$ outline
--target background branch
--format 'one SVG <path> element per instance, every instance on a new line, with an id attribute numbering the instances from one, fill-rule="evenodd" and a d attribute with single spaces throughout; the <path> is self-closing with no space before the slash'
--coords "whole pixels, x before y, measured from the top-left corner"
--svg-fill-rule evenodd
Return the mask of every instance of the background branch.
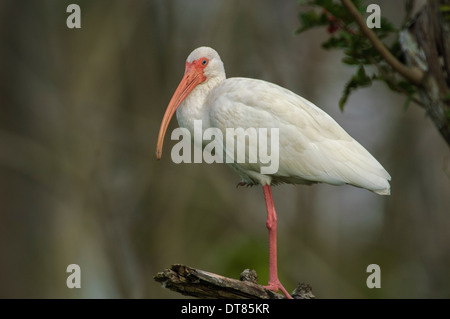
<path id="1" fill-rule="evenodd" d="M 418 86 L 422 82 L 424 74 L 421 70 L 415 67 L 410 68 L 402 63 L 396 59 L 384 45 L 376 35 L 371 29 L 367 27 L 366 23 L 363 18 L 360 14 L 358 10 L 350 0 L 341 0 L 343 4 L 349 12 L 353 17 L 360 28 L 362 33 L 367 37 L 374 47 L 391 67 L 397 71 L 400 74 Z"/>
<path id="2" fill-rule="evenodd" d="M 449 4 L 449 0 L 430 0 L 414 18 L 400 34 L 400 43 L 406 59 L 407 63 L 413 67 L 422 69 L 427 75 L 418 89 L 419 94 L 422 101 L 429 116 L 432 120 L 446 142 L 450 147 L 450 14 L 448 10 Z"/>

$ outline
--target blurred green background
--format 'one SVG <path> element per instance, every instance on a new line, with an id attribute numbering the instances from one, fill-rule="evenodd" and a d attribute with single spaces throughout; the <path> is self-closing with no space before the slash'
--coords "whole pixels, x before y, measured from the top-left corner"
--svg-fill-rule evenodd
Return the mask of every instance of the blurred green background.
<path id="1" fill-rule="evenodd" d="M 378 83 L 351 96 L 344 112 L 339 111 L 338 104 L 344 85 L 355 69 L 341 63 L 341 53 L 324 51 L 319 45 L 328 37 L 325 29 L 318 29 L 296 36 L 293 32 L 299 27 L 298 14 L 302 9 L 295 0 L 200 1 L 168 0 L 23 1 L 0 0 L 0 298 L 177 298 L 181 296 L 163 288 L 151 278 L 173 263 L 181 263 L 234 278 L 245 268 L 255 268 L 263 285 L 268 281 L 268 240 L 265 225 L 266 211 L 261 187 L 235 188 L 240 178 L 224 164 L 174 164 L 170 158 L 170 150 L 174 143 L 167 134 L 162 161 L 155 159 L 157 134 L 164 111 L 184 71 L 184 60 L 195 47 L 206 45 L 215 48 L 224 62 L 227 75 L 258 78 L 279 84 L 307 98 L 326 111 L 377 158 L 392 176 L 392 196 L 381 196 L 350 186 L 279 186 L 274 188 L 274 197 L 279 219 L 279 271 L 281 280 L 290 292 L 299 281 L 311 284 L 318 298 L 450 298 L 450 150 L 423 110 L 414 105 L 405 110 L 403 106 L 405 99 Z M 402 1 L 373 1 L 381 6 L 382 14 L 395 22 L 403 20 Z M 66 8 L 71 2 L 81 5 L 82 29 L 68 29 Z M 66 267 L 73 262 L 81 267 L 81 289 L 68 289 Z M 368 289 L 366 267 L 373 263 L 381 266 L 381 289 Z M 178 127 L 173 120 L 168 130 Z"/>

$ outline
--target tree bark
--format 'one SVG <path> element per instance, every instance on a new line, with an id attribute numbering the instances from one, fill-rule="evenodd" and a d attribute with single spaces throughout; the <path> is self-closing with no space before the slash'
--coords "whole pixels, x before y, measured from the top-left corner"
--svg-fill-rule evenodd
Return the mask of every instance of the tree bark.
<path id="1" fill-rule="evenodd" d="M 450 0 L 429 0 L 425 6 L 400 34 L 400 42 L 408 63 L 412 67 L 418 67 L 426 74 L 420 86 L 418 86 L 421 99 L 428 114 L 449 146 L 450 146 L 450 12 L 446 11 L 450 6 Z"/>
<path id="2" fill-rule="evenodd" d="M 246 269 L 241 274 L 241 280 L 237 280 L 179 264 L 173 264 L 170 268 L 158 273 L 154 277 L 155 281 L 159 282 L 164 287 L 187 296 L 202 298 L 233 299 L 285 299 L 285 296 L 271 291 L 256 283 L 257 276 L 255 271 Z M 315 297 L 312 293 L 311 287 L 307 284 L 300 283 L 291 295 L 297 299 L 314 299 Z"/>

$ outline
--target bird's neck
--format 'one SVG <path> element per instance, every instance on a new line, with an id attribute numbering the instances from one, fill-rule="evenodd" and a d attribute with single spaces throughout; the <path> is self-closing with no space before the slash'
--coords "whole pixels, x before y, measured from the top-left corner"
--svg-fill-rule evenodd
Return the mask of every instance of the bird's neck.
<path id="1" fill-rule="evenodd" d="M 210 121 L 207 99 L 213 89 L 226 79 L 224 78 L 212 78 L 200 84 L 194 89 L 190 93 L 184 100 L 178 108 L 176 113 L 178 122 L 180 127 L 187 128 L 193 137 L 194 127 L 194 121 L 201 120 L 203 129 L 210 127 Z"/>

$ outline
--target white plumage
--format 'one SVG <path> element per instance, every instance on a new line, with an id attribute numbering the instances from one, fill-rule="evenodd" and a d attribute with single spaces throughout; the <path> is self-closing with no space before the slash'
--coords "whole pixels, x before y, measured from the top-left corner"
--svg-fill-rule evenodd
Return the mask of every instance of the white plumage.
<path id="1" fill-rule="evenodd" d="M 326 183 L 336 185 L 349 184 L 367 189 L 382 195 L 390 194 L 390 176 L 377 160 L 326 113 L 309 101 L 282 87 L 265 81 L 246 78 L 226 78 L 222 61 L 216 51 L 207 47 L 202 47 L 192 51 L 187 60 L 188 64 L 203 58 L 208 59 L 208 63 L 203 72 L 206 79 L 194 87 L 177 109 L 177 118 L 180 126 L 188 128 L 193 133 L 193 120 L 203 120 L 203 127 L 217 127 L 225 133 L 225 128 L 279 128 L 279 171 L 272 175 L 264 175 L 260 173 L 261 163 L 233 163 L 229 165 L 239 173 L 245 183 L 266 185 L 284 183 L 297 183 L 301 184 Z"/>

